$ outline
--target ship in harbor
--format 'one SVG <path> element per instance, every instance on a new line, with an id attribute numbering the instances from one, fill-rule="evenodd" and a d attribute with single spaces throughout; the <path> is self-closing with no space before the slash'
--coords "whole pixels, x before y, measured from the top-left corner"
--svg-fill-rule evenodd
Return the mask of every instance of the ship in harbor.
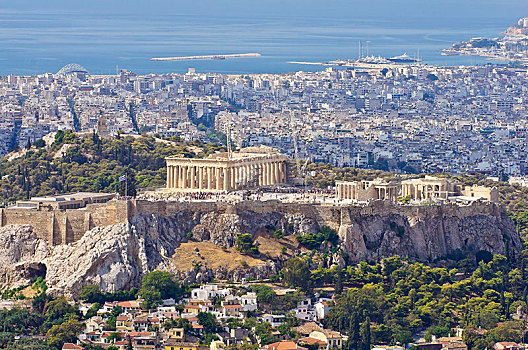
<path id="1" fill-rule="evenodd" d="M 421 62 L 421 59 L 411 57 L 405 53 L 402 55 L 389 58 L 388 59 L 388 60 L 394 63 L 414 63 Z"/>

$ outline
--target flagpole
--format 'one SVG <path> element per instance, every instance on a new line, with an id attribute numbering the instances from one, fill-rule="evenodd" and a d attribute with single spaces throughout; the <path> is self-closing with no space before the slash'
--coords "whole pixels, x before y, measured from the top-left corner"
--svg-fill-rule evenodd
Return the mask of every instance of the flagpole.
<path id="1" fill-rule="evenodd" d="M 125 176 L 126 176 L 125 179 L 125 199 L 127 200 L 128 191 L 127 190 L 127 185 L 128 177 L 126 175 L 127 175 L 125 172 Z"/>

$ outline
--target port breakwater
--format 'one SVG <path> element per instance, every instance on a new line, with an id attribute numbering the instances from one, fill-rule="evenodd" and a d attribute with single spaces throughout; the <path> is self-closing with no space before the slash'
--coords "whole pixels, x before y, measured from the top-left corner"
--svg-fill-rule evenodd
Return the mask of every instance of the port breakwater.
<path id="1" fill-rule="evenodd" d="M 261 57 L 262 55 L 258 53 L 245 53 L 241 54 L 231 54 L 209 55 L 186 56 L 164 57 L 159 57 L 151 58 L 150 61 L 173 61 L 194 60 L 200 60 L 217 59 L 221 60 L 231 58 L 250 58 Z"/>

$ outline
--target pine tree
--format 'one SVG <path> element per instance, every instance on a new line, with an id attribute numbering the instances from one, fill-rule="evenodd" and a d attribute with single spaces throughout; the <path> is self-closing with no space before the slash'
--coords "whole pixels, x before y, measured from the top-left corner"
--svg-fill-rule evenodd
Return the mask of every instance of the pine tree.
<path id="1" fill-rule="evenodd" d="M 335 285 L 334 291 L 335 289 L 335 294 L 338 295 L 342 293 L 343 291 L 342 275 L 342 271 L 340 268 L 337 273 Z"/>
<path id="2" fill-rule="evenodd" d="M 127 338 L 128 342 L 126 348 L 126 350 L 133 350 L 133 346 L 131 340 L 130 335 L 127 334 Z"/>
<path id="3" fill-rule="evenodd" d="M 371 335 L 370 322 L 370 318 L 367 316 L 364 322 L 362 323 L 360 331 L 360 342 L 361 342 L 360 346 L 361 350 L 370 350 L 371 344 Z"/>
<path id="4" fill-rule="evenodd" d="M 348 335 L 349 337 L 347 343 L 347 350 L 360 350 L 360 328 L 359 317 L 358 312 L 354 310 L 350 315 L 349 333 Z"/>

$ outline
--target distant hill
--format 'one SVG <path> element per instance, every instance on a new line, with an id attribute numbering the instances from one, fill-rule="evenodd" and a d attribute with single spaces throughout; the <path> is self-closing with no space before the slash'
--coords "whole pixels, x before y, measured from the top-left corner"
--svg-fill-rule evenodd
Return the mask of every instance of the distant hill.
<path id="1" fill-rule="evenodd" d="M 67 131 L 59 131 L 51 144 L 47 145 L 42 140 L 38 140 L 28 149 L 15 155 L 12 154 L 0 159 L 0 204 L 32 197 L 82 191 L 105 192 L 116 192 L 119 188 L 119 177 L 127 172 L 137 188 L 158 187 L 165 186 L 165 157 L 178 154 L 189 158 L 206 156 L 224 148 L 215 144 L 203 144 L 199 141 L 185 142 L 176 137 L 171 141 L 139 136 L 122 136 L 112 139 L 104 139 L 94 135 L 80 135 Z"/>

